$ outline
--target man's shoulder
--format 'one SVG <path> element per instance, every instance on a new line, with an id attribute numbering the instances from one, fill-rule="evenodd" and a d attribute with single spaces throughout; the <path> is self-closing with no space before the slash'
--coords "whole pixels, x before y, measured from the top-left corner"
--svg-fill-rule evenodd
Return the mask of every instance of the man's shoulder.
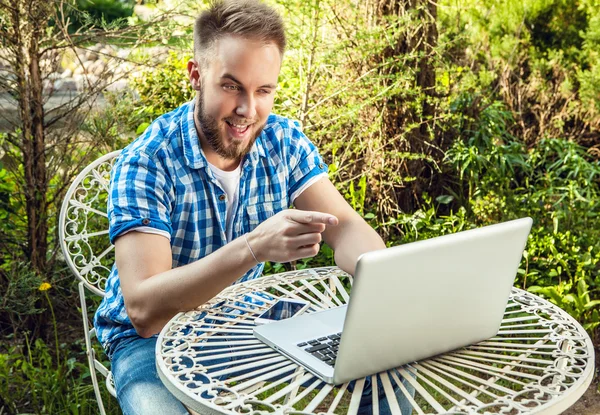
<path id="1" fill-rule="evenodd" d="M 153 159 L 160 153 L 165 153 L 178 152 L 181 145 L 180 135 L 181 123 L 186 122 L 189 110 L 188 105 L 191 103 L 186 103 L 172 111 L 161 116 L 152 121 L 143 133 L 132 142 L 124 149 L 124 153 L 129 154 L 143 154 L 148 157 Z"/>
<path id="2" fill-rule="evenodd" d="M 271 113 L 267 119 L 264 129 L 265 132 L 273 134 L 284 134 L 291 135 L 295 133 L 299 133 L 303 130 L 300 122 L 277 114 Z"/>
<path id="3" fill-rule="evenodd" d="M 283 150 L 283 148 L 291 146 L 297 146 L 299 142 L 309 141 L 308 140 L 302 131 L 302 127 L 300 122 L 289 118 L 272 113 L 268 118 L 264 128 L 265 145 L 270 149 L 278 149 Z"/>

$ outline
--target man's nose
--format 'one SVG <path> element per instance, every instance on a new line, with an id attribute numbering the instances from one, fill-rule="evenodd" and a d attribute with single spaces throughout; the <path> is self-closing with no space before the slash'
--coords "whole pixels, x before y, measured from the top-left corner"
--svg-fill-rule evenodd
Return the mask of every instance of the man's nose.
<path id="1" fill-rule="evenodd" d="M 253 120 L 256 116 L 257 113 L 256 108 L 256 100 L 250 95 L 245 95 L 242 97 L 240 97 L 238 104 L 236 108 L 236 114 L 243 117 L 247 119 Z"/>

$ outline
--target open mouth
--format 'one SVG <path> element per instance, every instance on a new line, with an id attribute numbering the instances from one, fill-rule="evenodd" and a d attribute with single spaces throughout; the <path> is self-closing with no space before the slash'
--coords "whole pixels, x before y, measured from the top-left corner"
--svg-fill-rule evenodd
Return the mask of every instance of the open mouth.
<path id="1" fill-rule="evenodd" d="M 249 129 L 251 124 L 236 124 L 229 121 L 226 121 L 227 125 L 228 125 L 230 130 L 237 136 L 241 136 L 245 134 Z"/>

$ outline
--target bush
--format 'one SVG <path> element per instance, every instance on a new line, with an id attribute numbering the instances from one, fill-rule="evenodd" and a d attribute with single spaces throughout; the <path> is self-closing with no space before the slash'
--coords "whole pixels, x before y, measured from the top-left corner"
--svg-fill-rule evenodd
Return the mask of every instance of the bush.
<path id="1" fill-rule="evenodd" d="M 187 62 L 191 56 L 190 54 L 183 54 L 179 55 L 175 52 L 170 52 L 164 63 L 157 68 L 150 68 L 141 72 L 139 76 L 133 80 L 133 86 L 139 95 L 138 109 L 145 114 L 147 123 L 160 116 L 175 109 L 182 104 L 192 99 L 194 94 L 187 76 L 186 67 Z M 137 133 L 143 132 L 143 129 Z"/>
<path id="2" fill-rule="evenodd" d="M 126 24 L 125 19 L 133 15 L 134 4 L 134 0 L 77 0 L 76 7 L 81 11 L 85 13 L 90 20 L 96 24 L 111 24 L 122 25 Z M 75 14 L 75 19 L 73 29 L 83 25 L 84 16 L 80 14 Z"/>
<path id="3" fill-rule="evenodd" d="M 11 260 L 3 265 L 0 269 L 0 290 L 3 294 L 0 303 L 0 333 L 16 333 L 36 329 L 35 317 L 44 312 L 47 308 L 42 303 L 43 295 L 39 288 L 43 282 L 39 275 L 34 272 L 30 264 L 20 262 L 17 260 Z"/>
<path id="4" fill-rule="evenodd" d="M 87 365 L 81 362 L 87 362 L 81 341 L 68 346 L 64 344 L 59 351 L 61 360 L 40 338 L 31 344 L 26 336 L 24 346 L 7 346 L 4 350 L 0 349 L 0 411 L 4 411 L 8 414 L 34 413 L 39 414 L 66 414 L 91 415 L 99 413 Z M 109 395 L 106 389 L 101 385 L 106 410 L 108 414 L 116 415 L 121 413 L 116 400 Z"/>
<path id="5" fill-rule="evenodd" d="M 535 221 L 515 284 L 542 295 L 568 312 L 592 332 L 599 324 L 598 310 L 600 305 L 598 293 L 600 278 L 597 271 L 600 263 L 600 229 L 596 226 L 600 212 L 600 165 L 580 144 L 562 139 L 542 139 L 535 147 L 528 149 L 514 137 L 503 129 L 487 136 L 488 120 L 494 120 L 493 125 L 504 125 L 501 118 L 485 116 L 480 119 L 478 130 L 467 133 L 465 142 L 457 141 L 446 155 L 446 159 L 464 183 L 461 203 L 467 203 L 467 221 L 483 225 L 530 215 Z M 503 114 L 502 106 L 490 105 L 485 111 L 499 110 Z"/>

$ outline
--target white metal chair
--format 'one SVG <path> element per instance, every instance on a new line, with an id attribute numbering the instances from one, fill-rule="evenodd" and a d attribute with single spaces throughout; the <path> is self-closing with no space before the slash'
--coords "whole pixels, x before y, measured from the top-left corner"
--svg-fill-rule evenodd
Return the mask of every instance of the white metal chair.
<path id="1" fill-rule="evenodd" d="M 110 394 L 116 397 L 111 371 L 97 359 L 91 342 L 95 335 L 95 329 L 91 326 L 87 308 L 86 290 L 99 296 L 104 296 L 105 284 L 114 260 L 114 246 L 109 242 L 108 229 L 109 225 L 106 211 L 110 174 L 116 157 L 121 153 L 119 149 L 99 158 L 86 167 L 76 178 L 69 188 L 62 204 L 59 220 L 59 238 L 63 254 L 70 268 L 79 280 L 79 292 L 89 368 L 94 390 L 101 415 L 106 415 L 100 391 L 96 370 L 106 378 L 106 386 Z"/>

